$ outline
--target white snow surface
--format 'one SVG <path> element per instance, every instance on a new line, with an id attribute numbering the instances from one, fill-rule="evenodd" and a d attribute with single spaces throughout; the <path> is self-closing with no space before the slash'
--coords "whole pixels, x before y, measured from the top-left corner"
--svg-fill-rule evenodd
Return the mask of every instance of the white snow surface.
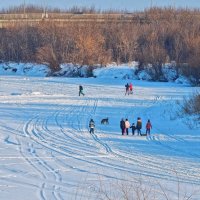
<path id="1" fill-rule="evenodd" d="M 96 77 L 101 78 L 114 79 L 112 78 L 129 79 L 138 79 L 136 75 L 135 74 L 136 69 L 138 64 L 135 62 L 133 62 L 128 65 L 129 64 L 116 65 L 115 63 L 111 64 L 106 67 L 98 68 L 93 70 L 93 75 Z"/>
<path id="2" fill-rule="evenodd" d="M 124 74 L 121 78 L 115 79 L 121 72 L 116 69 L 114 71 L 107 68 L 107 73 L 101 70 L 102 78 L 70 78 L 48 77 L 12 76 L 0 76 L 0 200 L 69 200 L 110 199 L 138 199 L 138 194 L 143 199 L 151 200 L 178 199 L 187 199 L 200 200 L 200 125 L 197 121 L 195 116 L 186 116 L 178 114 L 179 108 L 177 101 L 182 101 L 183 97 L 187 97 L 196 92 L 198 88 L 172 83 L 160 83 L 129 79 L 124 79 Z M 145 133 L 145 125 L 148 119 L 152 121 L 153 128 L 150 136 L 144 136 L 132 135 L 129 129 L 129 136 L 122 136 L 119 125 L 121 118 L 127 119 L 131 122 L 136 122 L 137 117 L 141 117 L 143 124 L 142 132 Z M 133 82 L 133 94 L 126 96 L 124 84 Z M 88 123 L 91 118 L 94 119 L 96 125 L 94 134 L 90 134 L 88 130 Z M 79 84 L 83 85 L 85 96 L 78 96 L 78 88 Z M 109 125 L 100 124 L 101 119 L 109 117 Z M 114 78 L 110 78 L 108 73 L 112 74 Z"/>

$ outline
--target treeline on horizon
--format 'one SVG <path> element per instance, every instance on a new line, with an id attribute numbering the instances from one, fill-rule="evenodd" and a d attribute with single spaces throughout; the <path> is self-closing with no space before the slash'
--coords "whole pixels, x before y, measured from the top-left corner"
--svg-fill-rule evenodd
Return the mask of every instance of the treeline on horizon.
<path id="1" fill-rule="evenodd" d="M 49 21 L 38 24 L 40 25 L 31 26 L 27 24 L 19 23 L 14 26 L 0 29 L 0 60 L 3 61 L 48 63 L 52 71 L 58 71 L 60 63 L 72 63 L 82 65 L 94 66 L 98 64 L 104 66 L 109 63 L 114 62 L 119 63 L 127 63 L 131 61 L 138 61 L 140 70 L 150 65 L 154 72 L 154 79 L 159 80 L 162 75 L 162 64 L 171 62 L 176 63 L 175 67 L 178 72 L 188 77 L 192 76 L 195 82 L 199 84 L 200 76 L 200 11 L 196 10 L 165 8 L 152 8 L 139 13 L 134 13 L 144 20 L 133 21 L 128 23 L 121 21 L 112 21 L 112 23 L 106 20 L 102 23 L 89 22 L 73 23 L 67 23 L 63 25 Z M 88 12 L 96 13 L 91 7 Z M 32 7 L 32 11 L 36 11 L 38 7 Z M 80 12 L 84 11 L 76 8 L 76 11 Z M 21 8 L 15 8 L 17 13 Z M 85 14 L 88 11 L 84 10 Z"/>
<path id="2" fill-rule="evenodd" d="M 44 7 L 31 4 L 25 5 L 27 4 L 22 4 L 18 6 L 12 6 L 8 8 L 4 9 L 4 8 L 0 10 L 0 14 L 11 14 L 15 13 L 18 14 L 26 12 L 27 13 L 41 13 L 45 11 L 47 12 L 56 13 L 89 13 L 119 13 L 117 14 L 126 13 L 130 13 L 129 11 L 125 10 L 121 10 L 105 9 L 107 10 L 96 9 L 95 6 L 88 7 L 84 7 L 74 6 L 70 8 L 66 9 L 62 9 L 53 7 L 49 7 L 45 5 L 43 6 Z"/>

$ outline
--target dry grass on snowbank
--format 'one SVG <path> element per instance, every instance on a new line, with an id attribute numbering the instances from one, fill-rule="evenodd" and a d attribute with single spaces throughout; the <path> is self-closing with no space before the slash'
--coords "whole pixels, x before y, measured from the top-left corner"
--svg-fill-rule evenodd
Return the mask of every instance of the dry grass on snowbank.
<path id="1" fill-rule="evenodd" d="M 194 94 L 193 95 L 190 99 L 184 99 L 184 100 L 183 104 L 182 109 L 185 114 L 190 114 L 188 115 L 195 114 L 200 114 L 200 93 L 198 92 Z"/>

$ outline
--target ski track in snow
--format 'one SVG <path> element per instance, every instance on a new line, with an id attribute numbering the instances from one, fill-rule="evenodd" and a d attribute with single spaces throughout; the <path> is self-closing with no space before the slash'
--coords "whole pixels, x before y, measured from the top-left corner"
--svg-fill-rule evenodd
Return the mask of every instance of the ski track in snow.
<path id="1" fill-rule="evenodd" d="M 14 167 L 17 165 L 24 166 L 31 168 L 30 172 L 15 175 L 23 178 L 23 180 L 10 177 L 4 177 L 2 182 L 12 183 L 19 187 L 28 187 L 33 190 L 37 190 L 37 197 L 42 200 L 50 200 L 48 199 L 62 200 L 67 199 L 68 190 L 77 188 L 79 180 L 71 178 L 70 180 L 66 177 L 73 177 L 77 175 L 83 177 L 87 175 L 88 179 L 86 185 L 91 186 L 98 177 L 103 177 L 103 180 L 115 180 L 136 181 L 134 180 L 129 180 L 128 176 L 138 179 L 142 176 L 158 180 L 163 180 L 173 182 L 179 181 L 183 183 L 200 186 L 200 164 L 199 160 L 200 156 L 199 152 L 191 152 L 177 147 L 177 144 L 183 146 L 187 146 L 187 140 L 163 131 L 155 121 L 154 126 L 157 133 L 146 137 L 129 136 L 125 137 L 120 136 L 120 130 L 113 135 L 109 135 L 109 130 L 104 126 L 98 124 L 102 116 L 108 115 L 107 109 L 113 110 L 113 115 L 109 114 L 109 119 L 119 114 L 117 120 L 114 125 L 119 128 L 119 121 L 122 116 L 131 119 L 134 112 L 134 118 L 141 115 L 147 119 L 152 117 L 152 113 L 155 105 L 164 105 L 166 100 L 161 99 L 166 94 L 156 94 L 156 87 L 152 89 L 156 95 L 149 96 L 151 92 L 146 94 L 146 90 L 142 91 L 142 87 L 135 87 L 134 95 L 124 96 L 124 92 L 118 85 L 101 89 L 103 85 L 98 85 L 87 83 L 88 93 L 85 97 L 77 97 L 77 91 L 72 92 L 77 86 L 72 83 L 62 82 L 53 85 L 53 82 L 43 80 L 37 84 L 40 85 L 40 93 L 33 97 L 32 93 L 24 95 L 19 95 L 15 98 L 8 96 L 1 96 L 2 102 L 1 107 L 12 105 L 11 110 L 7 108 L 6 119 L 1 118 L 0 131 L 4 133 L 7 137 L 6 142 L 14 138 L 16 142 L 10 142 L 10 145 L 14 145 L 21 158 L 12 163 L 8 155 L 9 164 L 4 164 L 3 171 L 5 166 Z M 169 159 L 165 158 L 161 155 L 151 154 L 137 149 L 120 146 L 118 147 L 115 141 L 119 144 L 123 144 L 123 140 L 135 141 L 136 140 L 144 142 L 148 147 L 152 146 L 161 151 L 166 151 L 172 154 L 175 152 L 181 154 L 183 159 L 176 157 L 171 157 L 167 155 Z M 23 85 L 24 81 L 13 78 L 13 87 L 22 87 L 22 93 L 29 90 L 35 80 L 29 80 L 28 86 Z M 61 95 L 43 95 L 43 93 L 51 94 L 50 87 L 53 87 L 52 91 L 56 91 L 57 87 L 62 88 L 64 83 L 67 85 L 65 93 Z M 97 125 L 94 134 L 90 134 L 88 130 L 88 125 L 90 118 L 94 118 Z M 18 119 L 19 123 L 12 127 L 13 123 L 9 126 L 7 123 L 10 118 L 13 122 Z M 198 161 L 190 163 L 184 156 L 192 158 Z M 115 110 L 115 105 L 124 107 L 122 110 Z M 39 86 L 33 86 L 32 92 Z M 0 115 L 3 116 L 5 111 L 1 111 Z M 11 111 L 16 109 L 16 114 Z M 121 174 L 127 174 L 126 178 Z M 118 94 L 121 89 L 122 95 Z M 22 114 L 20 108 L 24 110 Z M 106 140 L 107 136 L 111 140 Z M 1 157 L 6 159 L 6 156 Z"/>

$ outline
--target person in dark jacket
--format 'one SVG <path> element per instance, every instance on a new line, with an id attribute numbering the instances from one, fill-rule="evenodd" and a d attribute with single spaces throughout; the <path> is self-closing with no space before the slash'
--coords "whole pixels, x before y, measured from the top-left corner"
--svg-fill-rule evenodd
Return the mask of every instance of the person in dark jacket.
<path id="1" fill-rule="evenodd" d="M 95 123 L 93 119 L 91 119 L 89 123 L 90 132 L 89 130 L 89 132 L 94 134 Z"/>
<path id="2" fill-rule="evenodd" d="M 125 86 L 126 92 L 125 90 L 125 95 L 128 94 L 129 96 L 129 86 L 128 82 Z"/>
<path id="3" fill-rule="evenodd" d="M 85 94 L 83 92 L 83 86 L 81 85 L 79 85 L 79 97 L 82 93 L 83 97 Z"/>
<path id="4" fill-rule="evenodd" d="M 150 130 L 152 129 L 152 125 L 149 119 L 148 120 L 146 126 L 146 134 L 149 135 L 150 135 Z"/>
<path id="5" fill-rule="evenodd" d="M 120 122 L 120 126 L 122 135 L 126 134 L 125 133 L 125 122 L 123 118 L 122 118 Z"/>
<path id="6" fill-rule="evenodd" d="M 135 133 L 136 128 L 135 123 L 131 123 L 133 124 L 129 127 L 132 129 L 132 135 L 136 134 Z"/>
<path id="7" fill-rule="evenodd" d="M 140 117 L 138 117 L 137 120 L 136 128 L 139 136 L 140 134 L 141 136 L 142 123 L 142 121 Z"/>

